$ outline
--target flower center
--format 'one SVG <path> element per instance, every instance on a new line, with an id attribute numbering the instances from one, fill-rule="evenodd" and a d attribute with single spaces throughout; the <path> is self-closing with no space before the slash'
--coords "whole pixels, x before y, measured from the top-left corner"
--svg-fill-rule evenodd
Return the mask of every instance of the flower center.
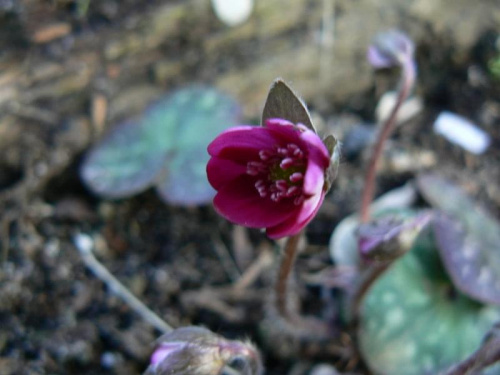
<path id="1" fill-rule="evenodd" d="M 283 147 L 276 146 L 273 150 L 260 150 L 259 155 L 260 161 L 252 161 L 247 163 L 247 174 L 257 177 L 255 187 L 261 197 L 268 197 L 273 201 L 278 202 L 285 198 L 293 199 L 294 204 L 299 205 L 304 201 L 305 195 L 303 194 L 302 185 L 307 163 L 304 153 L 296 144 L 290 143 Z"/>

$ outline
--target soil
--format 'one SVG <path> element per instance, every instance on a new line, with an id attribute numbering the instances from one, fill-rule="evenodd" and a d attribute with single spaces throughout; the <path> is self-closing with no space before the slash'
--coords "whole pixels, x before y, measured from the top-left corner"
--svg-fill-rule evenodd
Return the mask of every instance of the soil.
<path id="1" fill-rule="evenodd" d="M 88 108 L 93 96 L 83 101 L 48 97 L 37 103 L 40 113 L 13 111 L 0 118 L 0 233 L 2 262 L 0 272 L 0 373 L 7 374 L 138 374 L 145 370 L 155 339 L 161 334 L 140 317 L 86 267 L 75 245 L 75 237 L 84 233 L 92 240 L 96 257 L 137 297 L 172 326 L 202 325 L 229 338 L 251 337 L 264 354 L 268 375 L 305 374 L 317 363 L 332 363 L 341 371 L 366 373 L 358 358 L 334 354 L 312 338 L 297 341 L 286 331 L 270 332 L 276 318 L 268 306 L 279 253 L 277 246 L 259 231 L 236 228 L 217 215 L 211 207 L 174 207 L 164 204 L 152 190 L 128 199 L 108 201 L 95 196 L 84 187 L 77 173 L 82 155 L 99 133 L 89 127 L 90 110 L 82 118 L 80 108 Z M 416 94 L 424 99 L 424 109 L 398 129 L 388 145 L 378 180 L 377 195 L 404 184 L 425 170 L 436 171 L 458 183 L 500 218 L 500 87 L 498 79 L 489 73 L 488 64 L 494 51 L 494 33 L 482 35 L 465 59 L 456 62 L 450 58 L 452 47 L 446 41 L 434 40 L 418 46 L 419 80 Z M 307 228 L 307 243 L 298 260 L 296 290 L 305 312 L 329 319 L 327 308 L 335 294 L 323 288 L 308 286 L 304 276 L 331 266 L 328 250 L 328 241 L 334 227 L 343 217 L 357 210 L 363 179 L 363 169 L 368 146 L 343 158 L 337 181 L 316 218 Z M 352 97 L 327 109 L 318 106 L 315 115 L 325 131 L 330 129 L 342 140 L 355 124 L 372 121 L 375 99 L 395 82 L 391 74 L 376 74 L 371 90 L 358 93 L 354 107 Z M 486 154 L 475 156 L 433 133 L 432 124 L 437 114 L 445 108 L 473 120 L 492 137 L 492 144 Z M 134 12 L 135 1 L 127 1 L 113 17 L 104 15 L 102 9 L 90 8 L 83 23 L 76 14 L 78 1 L 55 1 L 56 6 L 34 1 L 41 9 L 53 12 L 43 17 L 78 24 L 81 32 L 118 19 L 122 13 Z M 4 54 L 2 62 L 19 54 L 34 60 L 63 46 L 46 44 L 43 48 L 19 34 L 17 39 L 0 39 L 1 44 L 9 53 Z M 256 279 L 236 291 L 232 285 L 266 254 L 271 254 L 273 262 L 263 262 Z M 23 8 L 4 11 L 0 0 L 0 16 L 13 24 L 27 24 Z M 51 121 L 50 114 L 62 101 L 67 111 L 61 120 Z M 346 335 L 342 340 L 348 346 L 350 338 Z M 171 83 L 180 87 L 183 81 Z M 32 29 L 39 27 L 33 20 Z"/>

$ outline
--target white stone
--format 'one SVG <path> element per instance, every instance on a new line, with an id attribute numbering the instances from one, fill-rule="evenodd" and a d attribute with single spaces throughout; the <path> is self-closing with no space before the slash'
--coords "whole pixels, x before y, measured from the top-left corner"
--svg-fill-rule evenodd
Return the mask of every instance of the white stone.
<path id="1" fill-rule="evenodd" d="M 434 131 L 444 137 L 451 142 L 456 144 L 468 151 L 475 154 L 480 154 L 484 153 L 491 143 L 491 139 L 489 135 L 474 124 L 468 120 L 456 114 L 450 112 L 444 111 L 438 117 L 434 123 Z"/>
<path id="2" fill-rule="evenodd" d="M 396 117 L 396 123 L 399 124 L 403 123 L 407 121 L 421 112 L 423 107 L 422 100 L 417 97 L 411 97 L 404 102 L 399 111 Z M 379 124 L 387 120 L 396 103 L 398 94 L 394 91 L 389 91 L 384 94 L 380 99 L 377 105 L 376 112 L 376 117 Z"/>
<path id="3" fill-rule="evenodd" d="M 228 26 L 236 26 L 243 23 L 249 18 L 252 12 L 254 5 L 254 0 L 212 0 L 211 2 L 214 11 L 217 17 Z"/>

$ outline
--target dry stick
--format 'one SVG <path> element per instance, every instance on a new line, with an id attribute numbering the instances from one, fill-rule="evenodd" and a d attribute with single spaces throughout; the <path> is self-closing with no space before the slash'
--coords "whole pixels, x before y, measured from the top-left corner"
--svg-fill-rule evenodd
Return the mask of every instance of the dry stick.
<path id="1" fill-rule="evenodd" d="M 173 330 L 173 328 L 151 310 L 141 301 L 136 297 L 117 279 L 108 270 L 108 269 L 97 260 L 92 251 L 92 246 L 80 246 L 76 246 L 80 253 L 85 264 L 94 274 L 98 278 L 103 282 L 134 311 L 146 321 L 164 334 Z"/>
<path id="2" fill-rule="evenodd" d="M 388 118 L 383 125 L 372 153 L 366 173 L 365 178 L 364 191 L 363 189 L 361 208 L 361 222 L 365 223 L 369 221 L 370 217 L 370 206 L 374 197 L 376 171 L 378 162 L 382 154 L 384 144 L 394 129 L 396 124 L 397 113 L 408 96 L 414 84 L 416 74 L 414 62 L 408 58 L 402 65 L 402 75 L 401 88 L 398 93 L 397 101 Z"/>
<path id="3" fill-rule="evenodd" d="M 275 287 L 275 303 L 276 309 L 281 318 L 291 326 L 301 331 L 302 330 L 318 338 L 329 338 L 330 329 L 328 325 L 318 320 L 312 318 L 308 319 L 301 316 L 297 312 L 290 309 L 289 294 L 289 285 L 292 272 L 298 252 L 298 245 L 302 232 L 288 238 L 284 248 L 278 274 L 278 278 Z"/>

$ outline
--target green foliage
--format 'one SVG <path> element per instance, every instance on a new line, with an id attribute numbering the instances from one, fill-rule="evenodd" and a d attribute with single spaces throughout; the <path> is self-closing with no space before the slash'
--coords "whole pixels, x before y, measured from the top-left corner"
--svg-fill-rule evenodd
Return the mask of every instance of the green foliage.
<path id="1" fill-rule="evenodd" d="M 477 300 L 487 303 L 500 304 L 500 223 L 490 214 L 479 207 L 468 195 L 455 185 L 435 175 L 425 175 L 418 178 L 418 182 L 423 195 L 432 205 L 446 214 L 437 217 L 434 226 L 438 248 L 441 254 L 444 264 L 454 283 L 462 292 Z"/>
<path id="2" fill-rule="evenodd" d="M 480 304 L 457 292 L 442 266 L 433 238 L 427 232 L 420 236 L 411 252 L 395 263 L 375 284 L 369 292 L 364 302 L 359 336 L 361 351 L 370 368 L 377 374 L 393 375 L 412 375 L 435 374 L 456 362 L 464 359 L 478 348 L 485 334 L 500 317 L 500 311 L 494 307 Z"/>
<path id="3" fill-rule="evenodd" d="M 124 198 L 140 192 L 151 186 L 156 186 L 162 198 L 168 202 L 178 204 L 204 204 L 213 197 L 214 193 L 206 178 L 205 168 L 209 158 L 206 148 L 216 135 L 229 127 L 238 124 L 240 117 L 240 107 L 234 100 L 212 88 L 198 86 L 182 89 L 161 99 L 144 113 L 141 118 L 118 125 L 97 145 L 89 152 L 81 168 L 81 176 L 92 191 L 106 198 Z"/>

